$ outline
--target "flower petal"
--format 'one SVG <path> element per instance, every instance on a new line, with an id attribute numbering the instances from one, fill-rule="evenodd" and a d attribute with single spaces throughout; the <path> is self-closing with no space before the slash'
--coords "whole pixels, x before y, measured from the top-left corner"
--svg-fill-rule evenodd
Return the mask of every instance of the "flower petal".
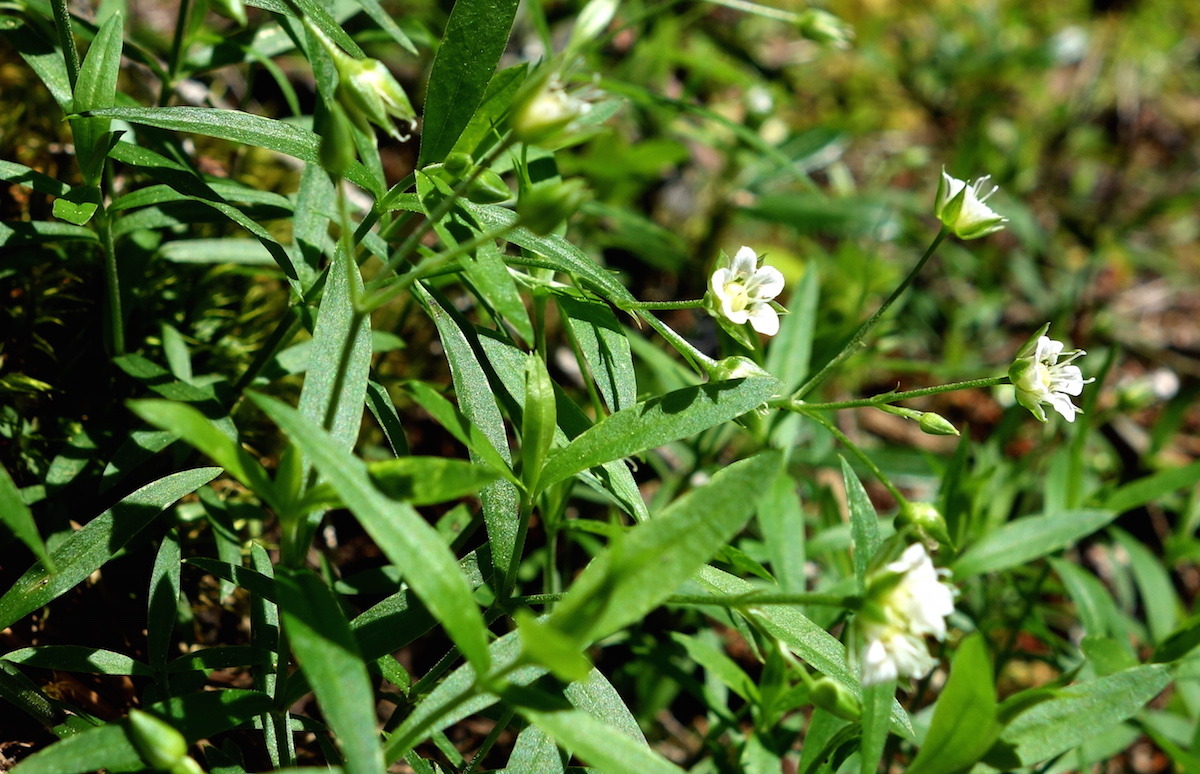
<path id="1" fill-rule="evenodd" d="M 768 303 L 758 303 L 750 305 L 748 317 L 754 330 L 763 335 L 772 336 L 777 334 L 780 326 L 778 313 Z"/>
<path id="2" fill-rule="evenodd" d="M 757 255 L 753 249 L 747 246 L 743 246 L 738 251 L 733 258 L 731 266 L 732 272 L 735 277 L 741 276 L 747 278 L 753 276 L 757 269 Z"/>

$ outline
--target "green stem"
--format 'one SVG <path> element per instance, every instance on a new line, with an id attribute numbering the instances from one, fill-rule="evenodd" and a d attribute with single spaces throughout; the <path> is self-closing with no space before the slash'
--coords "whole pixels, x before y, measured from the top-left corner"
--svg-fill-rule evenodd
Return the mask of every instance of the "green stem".
<path id="1" fill-rule="evenodd" d="M 442 253 L 427 258 L 418 265 L 404 274 L 391 279 L 381 286 L 371 285 L 378 287 L 371 292 L 367 292 L 360 300 L 358 305 L 361 313 L 368 314 L 383 306 L 407 290 L 416 281 L 436 273 L 452 260 L 462 255 L 472 252 L 482 245 L 503 237 L 515 227 L 514 223 L 477 235 L 471 239 L 461 243 Z"/>
<path id="2" fill-rule="evenodd" d="M 624 304 L 621 308 L 626 311 L 639 310 L 666 310 L 681 309 L 704 308 L 704 299 L 696 299 L 694 300 L 668 301 L 641 301 Z"/>
<path id="3" fill-rule="evenodd" d="M 1007 375 L 998 377 L 989 377 L 906 391 L 894 391 L 861 399 L 822 403 L 807 403 L 793 397 L 771 402 L 772 406 L 806 414 L 810 412 L 885 405 L 899 401 L 965 389 L 975 389 L 995 386 L 1009 382 Z"/>
<path id="4" fill-rule="evenodd" d="M 393 272 L 419 245 L 424 236 L 432 230 L 437 222 L 446 216 L 466 191 L 493 162 L 515 142 L 510 136 L 506 136 L 476 164 L 470 175 L 462 180 L 452 189 L 452 193 L 439 202 L 429 215 L 401 244 L 387 261 L 381 274 L 385 275 Z"/>
<path id="5" fill-rule="evenodd" d="M 289 308 L 284 319 L 280 320 L 267 341 L 259 351 L 250 366 L 239 378 L 233 387 L 231 400 L 236 401 L 243 391 L 247 389 L 261 371 L 283 345 L 291 341 L 298 332 L 302 324 L 300 316 L 294 308 Z"/>
<path id="6" fill-rule="evenodd" d="M 747 608 L 768 605 L 786 605 L 797 606 L 810 605 L 840 607 L 852 610 L 858 609 L 861 601 L 856 595 L 844 595 L 812 592 L 782 593 L 769 593 L 751 592 L 746 594 L 730 595 L 677 594 L 669 596 L 662 604 L 669 605 L 685 605 L 718 606 L 733 608 Z M 548 605 L 560 601 L 565 596 L 562 592 L 513 597 L 507 601 L 509 605 L 518 606 Z"/>
<path id="7" fill-rule="evenodd" d="M 862 462 L 889 492 L 902 508 L 908 501 L 895 485 L 890 481 L 878 466 L 831 421 L 823 414 L 816 413 L 807 415 L 823 426 Z"/>
<path id="8" fill-rule="evenodd" d="M 910 285 L 949 233 L 944 226 L 938 233 L 917 263 L 899 285 L 872 316 L 859 327 L 850 340 L 839 353 L 795 392 L 793 398 L 800 401 L 820 384 L 831 372 L 855 352 L 862 344 L 868 332 L 875 326 L 890 307 Z"/>
<path id="9" fill-rule="evenodd" d="M 474 684 L 458 694 L 451 697 L 427 714 L 422 717 L 421 721 L 408 730 L 403 736 L 392 736 L 387 740 L 385 748 L 385 762 L 389 766 L 405 755 L 422 739 L 438 720 L 475 696 L 480 689 Z"/>
<path id="10" fill-rule="evenodd" d="M 174 91 L 184 46 L 184 40 L 188 23 L 188 16 L 190 12 L 190 0 L 180 0 L 166 77 L 162 82 L 159 99 L 159 105 L 165 105 Z"/>
<path id="11" fill-rule="evenodd" d="M 713 367 L 717 366 L 717 361 L 701 352 L 693 345 L 666 324 L 649 314 L 639 314 L 640 318 L 656 331 L 682 354 L 692 360 L 699 368 L 707 373 Z"/>
<path id="12" fill-rule="evenodd" d="M 53 11 L 55 26 L 63 53 L 69 83 L 73 92 L 77 82 L 81 67 L 81 62 L 77 47 L 74 39 L 70 13 L 66 0 L 52 0 L 51 4 Z"/>
<path id="13" fill-rule="evenodd" d="M 125 338 L 119 272 L 116 259 L 115 242 L 112 230 L 112 220 L 103 202 L 97 210 L 97 227 L 103 253 L 108 302 L 107 306 L 108 328 L 111 349 L 114 355 L 121 355 L 125 353 Z"/>
<path id="14" fill-rule="evenodd" d="M 743 0 L 708 0 L 708 2 L 738 11 L 788 23 L 795 24 L 800 20 L 800 16 L 793 12 L 761 5 Z"/>

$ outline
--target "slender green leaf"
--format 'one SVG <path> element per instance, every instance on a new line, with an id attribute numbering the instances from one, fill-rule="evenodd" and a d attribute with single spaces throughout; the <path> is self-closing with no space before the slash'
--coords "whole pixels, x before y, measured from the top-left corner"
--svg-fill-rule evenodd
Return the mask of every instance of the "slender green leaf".
<path id="1" fill-rule="evenodd" d="M 64 113 L 70 112 L 72 100 L 72 88 L 67 72 L 63 52 L 53 43 L 43 36 L 37 26 L 11 15 L 0 16 L 0 36 L 16 50 L 40 79 Z"/>
<path id="2" fill-rule="evenodd" d="M 188 404 L 169 400 L 145 399 L 131 402 L 127 405 L 133 413 L 150 424 L 165 430 L 182 439 L 221 466 L 231 475 L 277 509 L 281 502 L 276 495 L 275 488 L 266 472 L 257 460 L 197 409 Z"/>
<path id="3" fill-rule="evenodd" d="M 771 571 L 784 592 L 803 592 L 807 587 L 805 570 L 806 558 L 806 542 L 804 514 L 797 490 L 797 484 L 785 470 L 781 470 L 772 482 L 759 506 L 757 518 L 770 564 Z"/>
<path id="4" fill-rule="evenodd" d="M 92 111 L 90 115 L 123 120 L 136 124 L 215 137 L 252 146 L 265 148 L 319 165 L 319 137 L 313 132 L 288 123 L 240 111 L 200 107 L 179 106 L 154 108 L 114 108 Z M 383 195 L 382 187 L 370 172 L 358 162 L 353 162 L 346 171 L 346 178 L 375 195 Z"/>
<path id="5" fill-rule="evenodd" d="M 55 645 L 23 648 L 4 654 L 3 658 L 13 663 L 42 668 L 74 672 L 100 674 L 149 676 L 153 673 L 149 666 L 123 654 L 104 649 L 74 645 Z"/>
<path id="6" fill-rule="evenodd" d="M 647 741 L 636 719 L 615 688 L 600 671 L 593 668 L 584 679 L 572 682 L 564 688 L 564 695 L 573 706 L 596 718 L 604 721 L 630 739 L 642 745 L 648 745 Z"/>
<path id="7" fill-rule="evenodd" d="M 354 299 L 362 291 L 362 279 L 352 257 L 339 250 L 330 268 L 313 335 L 308 368 L 299 401 L 299 411 L 311 425 L 325 428 L 341 449 L 348 451 L 354 448 L 362 424 L 372 349 L 369 318 L 355 311 Z"/>
<path id="8" fill-rule="evenodd" d="M 356 0 L 367 14 L 391 39 L 414 56 L 418 53 L 416 48 L 408 37 L 395 22 L 392 17 L 382 6 L 378 0 Z"/>
<path id="9" fill-rule="evenodd" d="M 0 518 L 12 533 L 30 549 L 48 571 L 54 572 L 56 567 L 43 542 L 31 512 L 21 497 L 21 493 L 4 467 L 0 464 Z"/>
<path id="10" fill-rule="evenodd" d="M 0 159 L 0 180 L 21 185 L 43 194 L 59 197 L 66 195 L 71 189 L 69 185 L 40 172 L 18 163 Z"/>
<path id="11" fill-rule="evenodd" d="M 505 235 L 506 240 L 529 251 L 538 257 L 532 259 L 516 256 L 508 256 L 508 262 L 550 268 L 568 275 L 587 286 L 607 301 L 621 308 L 637 301 L 614 276 L 590 258 L 572 243 L 557 235 L 538 236 L 524 228 L 511 228 Z M 462 206 L 480 225 L 483 230 L 487 231 L 514 226 L 518 217 L 512 210 L 496 205 L 477 205 L 466 202 Z"/>
<path id="12" fill-rule="evenodd" d="M 98 243 L 96 235 L 91 229 L 71 224 L 52 221 L 9 221 L 0 223 L 0 247 L 13 248 L 62 241 L 84 241 Z"/>
<path id="13" fill-rule="evenodd" d="M 398 456 L 406 456 L 409 452 L 409 447 L 400 418 L 390 395 L 384 386 L 374 381 L 368 381 L 367 392 L 367 405 L 377 422 L 394 454 Z"/>
<path id="14" fill-rule="evenodd" d="M 1116 540 L 1126 552 L 1145 612 L 1145 616 L 1154 644 L 1161 644 L 1172 632 L 1178 623 L 1179 601 L 1169 573 L 1157 556 L 1145 545 L 1123 530 L 1113 527 L 1111 531 Z"/>
<path id="15" fill-rule="evenodd" d="M 520 732 L 515 742 L 503 774 L 561 774 L 565 771 L 562 760 L 562 756 L 553 740 L 541 729 L 535 725 L 530 725 Z"/>
<path id="16" fill-rule="evenodd" d="M 660 756 L 650 748 L 630 739 L 616 728 L 578 709 L 543 711 L 521 706 L 520 713 L 545 731 L 561 745 L 599 771 L 609 774 L 628 774 L 635 771 L 639 774 L 682 774 L 683 770 Z"/>
<path id="17" fill-rule="evenodd" d="M 21 710 L 49 729 L 64 721 L 64 713 L 54 705 L 39 687 L 18 669 L 6 660 L 7 656 L 0 659 L 0 699 Z"/>
<path id="18" fill-rule="evenodd" d="M 13 771 L 22 774 L 81 774 L 102 769 L 113 771 L 140 771 L 146 768 L 129 735 L 127 719 L 85 730 L 51 745 L 22 761 Z M 147 706 L 145 710 L 174 726 L 190 744 L 249 721 L 253 716 L 269 710 L 273 706 L 269 697 L 257 691 L 229 689 L 195 693 Z"/>
<path id="19" fill-rule="evenodd" d="M 498 478 L 498 474 L 488 468 L 476 465 L 466 461 L 440 457 L 407 456 L 368 464 L 368 471 L 376 487 L 390 497 L 418 506 L 450 501 L 475 492 Z"/>
<path id="20" fill-rule="evenodd" d="M 951 568 L 955 578 L 960 580 L 984 573 L 997 571 L 1020 565 L 1057 551 L 1104 527 L 1117 516 L 1118 511 L 1102 510 L 1077 510 L 1057 513 L 1052 515 L 1024 517 L 1008 523 L 988 534 L 969 547 L 956 559 Z"/>
<path id="21" fill-rule="evenodd" d="M 577 343 L 591 372 L 591 376 L 610 411 L 616 411 L 634 406 L 637 396 L 637 387 L 634 366 L 628 340 L 619 322 L 608 305 L 595 300 L 558 293 L 555 297 L 570 332 Z"/>
<path id="22" fill-rule="evenodd" d="M 893 702 L 896 688 L 896 680 L 890 680 L 864 687 L 862 694 L 862 736 L 859 753 L 860 759 L 860 774 L 874 774 L 879 768 L 888 734 L 888 709 Z"/>
<path id="23" fill-rule="evenodd" d="M 1054 698 L 1044 701 L 1019 715 L 1005 728 L 999 739 L 1014 748 L 1022 765 L 1032 765 L 1075 748 L 1088 739 L 1103 733 L 1134 715 L 1164 689 L 1172 680 L 1170 667 L 1160 664 L 1141 666 L 1062 689 Z"/>
<path id="24" fill-rule="evenodd" d="M 78 113 L 108 108 L 114 105 L 123 44 L 123 26 L 122 15 L 118 13 L 110 17 L 101 27 L 92 41 L 83 60 L 73 94 L 73 110 Z M 78 118 L 70 120 L 78 158 L 85 182 L 91 187 L 98 183 L 107 149 L 110 118 Z"/>
<path id="25" fill-rule="evenodd" d="M 336 736 L 344 756 L 346 774 L 377 774 L 384 769 L 375 715 L 374 696 L 367 669 L 347 622 L 335 597 L 328 587 L 310 571 L 280 568 L 275 579 L 279 598 L 278 602 L 286 633 L 300 666 L 317 696 L 324 717 Z"/>
<path id="26" fill-rule="evenodd" d="M 418 167 L 441 161 L 451 150 L 480 104 L 506 46 L 518 4 L 516 0 L 456 0 L 430 73 L 424 109 L 423 127 Z"/>
<path id="27" fill-rule="evenodd" d="M 881 542 L 877 526 L 878 515 L 857 475 L 844 458 L 839 456 L 848 505 L 851 528 L 855 574 L 861 588 L 864 583 L 868 567 Z"/>
<path id="28" fill-rule="evenodd" d="M 1163 496 L 1167 493 L 1194 486 L 1200 479 L 1200 461 L 1186 466 L 1165 470 L 1132 482 L 1121 487 L 1107 497 L 1102 507 L 1117 513 L 1124 513 Z"/>
<path id="29" fill-rule="evenodd" d="M 679 390 L 656 397 L 610 415 L 551 455 L 543 470 L 539 485 L 544 488 L 583 471 L 610 461 L 624 458 L 694 434 L 730 420 L 759 406 L 778 391 L 779 383 L 772 378 L 754 377 L 746 379 L 715 382 Z"/>
<path id="30" fill-rule="evenodd" d="M 984 755 L 999 736 L 1002 728 L 996 717 L 996 691 L 992 681 L 992 668 L 982 636 L 977 633 L 968 637 L 960 644 L 952 665 L 949 679 L 939 697 L 928 732 L 918 754 L 909 767 L 908 774 L 956 774 L 967 771 Z"/>
<path id="31" fill-rule="evenodd" d="M 513 473 L 510 465 L 479 427 L 470 420 L 452 404 L 428 385 L 423 382 L 412 381 L 405 384 L 405 388 L 416 402 L 453 436 L 467 447 L 476 461 L 481 462 L 500 474 L 507 480 L 515 484 L 520 482 Z"/>
<path id="32" fill-rule="evenodd" d="M 790 297 L 788 305 L 789 314 L 782 316 L 779 333 L 772 339 L 771 346 L 767 348 L 765 365 L 767 370 L 779 378 L 788 392 L 797 389 L 809 373 L 813 342 L 817 323 L 820 282 L 818 262 L 809 260 L 802 278 Z"/>
<path id="33" fill-rule="evenodd" d="M 339 446 L 327 433 L 310 425 L 296 410 L 264 396 L 252 394 L 252 399 L 293 441 L 334 489 L 388 558 L 400 568 L 409 584 L 444 627 L 466 657 L 474 663 L 485 667 L 488 662 L 485 627 L 472 593 L 452 554 L 435 529 L 410 507 L 390 500 L 371 484 L 364 464 Z"/>
<path id="34" fill-rule="evenodd" d="M 468 323 L 457 319 L 432 295 L 418 285 L 415 292 L 432 317 L 445 350 L 459 405 L 465 418 L 480 430 L 490 444 L 506 463 L 512 461 L 507 439 L 507 430 L 488 379 L 472 346 L 473 332 Z M 480 494 L 498 584 L 505 585 L 512 572 L 517 544 L 520 495 L 516 487 L 504 480 L 483 487 Z M 473 461 L 478 451 L 472 449 Z"/>
<path id="35" fill-rule="evenodd" d="M 58 571 L 50 573 L 40 566 L 33 567 L 18 579 L 0 600 L 0 629 L 6 628 L 29 613 L 44 605 L 84 580 L 107 561 L 168 506 L 212 480 L 220 473 L 220 468 L 200 468 L 174 473 L 137 490 L 72 534 L 49 553 Z"/>
<path id="36" fill-rule="evenodd" d="M 584 644 L 594 642 L 645 616 L 685 582 L 747 522 L 763 492 L 762 481 L 773 476 L 780 466 L 781 456 L 772 451 L 732 464 L 714 475 L 710 482 L 676 500 L 661 515 L 631 529 L 596 557 L 575 580 L 551 615 L 550 624 Z"/>
<path id="37" fill-rule="evenodd" d="M 172 529 L 165 534 L 159 548 L 151 574 L 148 598 L 147 635 L 150 665 L 157 670 L 165 668 L 169 655 L 169 648 L 176 621 L 181 591 L 180 569 L 181 563 L 181 549 L 176 530 Z"/>

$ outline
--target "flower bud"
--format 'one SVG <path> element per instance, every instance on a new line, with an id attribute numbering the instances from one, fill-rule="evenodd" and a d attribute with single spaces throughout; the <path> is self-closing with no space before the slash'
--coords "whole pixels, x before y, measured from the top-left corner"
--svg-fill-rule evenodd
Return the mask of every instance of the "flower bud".
<path id="1" fill-rule="evenodd" d="M 856 722 L 861 719 L 862 711 L 861 701 L 840 683 L 826 676 L 823 676 L 813 682 L 809 697 L 813 705 L 843 719 Z"/>
<path id="2" fill-rule="evenodd" d="M 566 219 L 575 213 L 590 196 L 585 184 L 579 178 L 565 181 L 548 180 L 533 184 L 521 192 L 517 207 L 519 225 L 540 236 L 548 234 Z"/>
<path id="3" fill-rule="evenodd" d="M 814 42 L 838 48 L 847 48 L 854 35 L 853 28 L 837 17 L 823 10 L 811 8 L 799 14 L 797 21 L 797 26 L 801 35 Z"/>
<path id="4" fill-rule="evenodd" d="M 709 377 L 715 381 L 720 381 L 753 377 L 773 377 L 770 373 L 749 358 L 742 356 L 730 356 L 719 361 L 709 369 Z"/>
<path id="5" fill-rule="evenodd" d="M 244 5 L 242 0 L 210 0 L 209 4 L 212 10 L 218 14 L 234 21 L 241 27 L 245 27 L 248 21 Z"/>
<path id="6" fill-rule="evenodd" d="M 323 128 L 320 133 L 320 142 L 318 148 L 318 158 L 321 166 L 338 177 L 344 176 L 345 172 L 356 158 L 356 149 L 348 121 L 340 106 L 333 105 L 326 111 Z"/>
<path id="7" fill-rule="evenodd" d="M 929 539 L 939 543 L 952 544 L 944 518 L 933 504 L 925 502 L 905 502 L 902 506 L 896 520 L 898 526 L 911 526 L 924 539 Z"/>
<path id="8" fill-rule="evenodd" d="M 474 166 L 474 162 L 470 154 L 462 152 L 452 152 L 447 155 L 442 164 L 446 171 L 457 176 L 466 176 Z"/>
<path id="9" fill-rule="evenodd" d="M 309 22 L 308 29 L 329 55 L 338 74 L 338 84 L 335 96 L 346 111 L 348 118 L 365 131 L 369 131 L 369 124 L 373 123 L 398 140 L 407 140 L 410 135 L 398 132 L 393 119 L 398 119 L 408 124 L 410 132 L 416 128 L 415 112 L 404 90 L 381 61 L 369 58 L 358 59 L 349 55 L 320 30 Z"/>
<path id="10" fill-rule="evenodd" d="M 918 420 L 918 424 L 921 430 L 926 433 L 931 435 L 948 436 L 958 436 L 959 432 L 955 426 L 939 414 L 932 412 L 922 412 Z"/>
<path id="11" fill-rule="evenodd" d="M 134 708 L 129 715 L 129 736 L 139 754 L 147 765 L 157 770 L 170 771 L 187 758 L 187 742 L 180 732 L 167 722 L 149 713 Z"/>
<path id="12" fill-rule="evenodd" d="M 543 74 L 534 76 L 525 86 L 516 98 L 509 121 L 513 136 L 517 141 L 531 145 L 546 144 L 553 145 L 568 138 L 574 123 L 591 109 L 591 105 L 585 101 L 567 94 L 555 73 L 547 71 Z"/>
<path id="13" fill-rule="evenodd" d="M 1007 219 L 997 214 L 984 203 L 999 189 L 995 186 L 985 194 L 981 192 L 991 176 L 986 176 L 973 181 L 956 179 L 943 170 L 935 200 L 935 214 L 948 229 L 961 239 L 979 238 L 1003 229 Z"/>
<path id="14" fill-rule="evenodd" d="M 514 195 L 501 176 L 492 169 L 483 169 L 467 188 L 466 196 L 470 201 L 481 204 L 492 204 L 508 200 Z"/>
<path id="15" fill-rule="evenodd" d="M 578 16 L 567 49 L 569 50 L 591 41 L 605 31 L 615 14 L 620 0 L 589 0 Z"/>

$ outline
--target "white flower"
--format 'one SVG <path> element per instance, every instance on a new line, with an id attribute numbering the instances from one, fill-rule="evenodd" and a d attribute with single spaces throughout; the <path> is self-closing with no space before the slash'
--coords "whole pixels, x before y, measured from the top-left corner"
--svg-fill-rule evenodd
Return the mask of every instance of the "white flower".
<path id="1" fill-rule="evenodd" d="M 973 182 L 960 180 L 951 176 L 943 169 L 935 201 L 935 216 L 957 236 L 963 239 L 972 239 L 984 236 L 1002 229 L 1007 219 L 997 214 L 984 203 L 999 189 L 995 185 L 986 193 L 981 193 L 990 176 L 979 178 Z"/>
<path id="2" fill-rule="evenodd" d="M 954 589 L 941 579 L 945 573 L 935 568 L 922 543 L 914 543 L 907 548 L 898 560 L 891 562 L 868 580 L 867 598 L 856 622 L 860 639 L 862 685 L 873 685 L 901 677 L 922 677 L 931 670 L 935 663 L 922 638 L 930 634 L 940 640 L 946 636 L 945 618 L 954 611 Z"/>
<path id="3" fill-rule="evenodd" d="M 547 73 L 543 75 L 535 76 L 526 84 L 516 98 L 510 119 L 510 125 L 514 137 L 520 142 L 533 145 L 555 145 L 569 141 L 580 129 L 579 120 L 590 112 L 592 106 L 587 95 L 581 96 L 567 92 L 557 74 Z"/>
<path id="4" fill-rule="evenodd" d="M 1046 422 L 1046 415 L 1042 405 L 1047 404 L 1071 423 L 1080 411 L 1071 401 L 1070 397 L 1080 395 L 1084 386 L 1095 379 L 1084 379 L 1078 366 L 1073 365 L 1073 361 L 1087 353 L 1082 350 L 1064 351 L 1064 344 L 1044 335 L 1048 325 L 1018 353 L 1008 372 L 1009 378 L 1015 388 L 1016 400 L 1042 422 Z"/>
<path id="5" fill-rule="evenodd" d="M 779 316 L 770 303 L 784 288 L 784 277 L 775 267 L 758 265 L 758 258 L 754 250 L 743 245 L 730 262 L 726 257 L 722 265 L 713 272 L 710 281 L 710 287 L 721 317 L 738 326 L 749 321 L 755 331 L 767 335 L 775 335 L 779 329 Z"/>

